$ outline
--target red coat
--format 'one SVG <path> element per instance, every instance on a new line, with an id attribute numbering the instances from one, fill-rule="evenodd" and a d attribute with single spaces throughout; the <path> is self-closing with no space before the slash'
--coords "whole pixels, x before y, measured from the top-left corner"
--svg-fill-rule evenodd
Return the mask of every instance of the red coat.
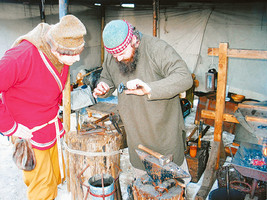
<path id="1" fill-rule="evenodd" d="M 20 123 L 31 129 L 31 128 L 44 124 L 53 119 L 57 115 L 59 108 L 59 104 L 62 99 L 62 94 L 68 74 L 69 66 L 65 65 L 60 75 L 56 69 L 46 56 L 46 58 L 51 67 L 47 67 L 43 61 L 37 48 L 28 41 L 24 40 L 17 46 L 7 51 L 0 61 L 0 93 L 2 93 L 2 100 L 0 97 L 0 132 L 7 136 L 13 135 L 16 130 L 19 122 Z M 55 124 L 51 124 L 33 133 L 33 136 L 31 140 L 33 147 L 40 149 L 47 149 L 53 146 L 56 142 L 56 137 Z M 65 132 L 61 123 L 59 120 L 59 125 L 61 137 L 63 136 Z"/>

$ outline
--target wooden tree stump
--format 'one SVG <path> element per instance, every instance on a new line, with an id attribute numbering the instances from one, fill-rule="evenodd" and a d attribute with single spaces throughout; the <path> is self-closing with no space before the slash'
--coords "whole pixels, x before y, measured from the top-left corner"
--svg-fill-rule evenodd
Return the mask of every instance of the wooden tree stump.
<path id="1" fill-rule="evenodd" d="M 74 131 L 67 133 L 66 137 L 67 143 L 66 152 L 67 150 L 69 158 L 69 166 L 67 166 L 70 175 L 69 180 L 70 189 L 72 200 L 84 200 L 87 194 L 88 195 L 88 199 L 92 199 L 91 195 L 87 193 L 87 191 L 89 186 L 88 182 L 89 178 L 97 174 L 108 174 L 112 175 L 114 179 L 118 178 L 115 182 L 115 187 L 116 191 L 114 197 L 119 200 L 121 199 L 118 176 L 120 171 L 120 154 L 119 152 L 122 140 L 122 136 L 115 131 L 103 132 L 96 134 L 83 134 Z"/>
<path id="2" fill-rule="evenodd" d="M 148 180 L 148 175 L 146 174 L 135 180 L 133 184 L 133 194 L 134 200 L 184 200 L 183 193 L 183 188 L 176 184 L 175 184 L 175 180 L 171 179 L 166 182 L 173 183 L 174 181 L 174 185 L 165 185 L 167 186 L 166 188 L 161 186 L 156 186 L 152 183 L 148 183 L 144 180 Z"/>

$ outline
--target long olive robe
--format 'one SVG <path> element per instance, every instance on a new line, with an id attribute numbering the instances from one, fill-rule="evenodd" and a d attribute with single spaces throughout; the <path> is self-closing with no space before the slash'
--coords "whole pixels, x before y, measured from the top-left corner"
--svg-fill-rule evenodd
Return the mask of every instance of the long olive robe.
<path id="1" fill-rule="evenodd" d="M 147 95 L 143 96 L 118 94 L 118 107 L 120 116 L 125 127 L 126 132 L 131 164 L 135 167 L 141 169 L 145 169 L 135 150 L 140 143 L 147 147 L 164 155 L 173 154 L 174 158 L 174 162 L 180 166 L 183 162 L 184 158 L 184 147 L 185 137 L 183 133 L 184 127 L 184 122 L 181 109 L 179 97 L 179 93 L 183 92 L 191 87 L 193 82 L 189 71 L 186 64 L 174 49 L 164 41 L 147 35 L 143 35 L 139 47 L 139 53 L 136 71 L 132 75 L 123 76 L 120 72 L 115 60 L 110 53 L 107 55 L 103 64 L 103 69 L 100 80 L 107 83 L 111 88 L 110 92 L 103 97 L 109 96 L 118 86 L 122 82 L 126 85 L 127 81 L 134 79 L 139 79 L 147 83 L 151 88 L 151 95 L 149 99 Z"/>

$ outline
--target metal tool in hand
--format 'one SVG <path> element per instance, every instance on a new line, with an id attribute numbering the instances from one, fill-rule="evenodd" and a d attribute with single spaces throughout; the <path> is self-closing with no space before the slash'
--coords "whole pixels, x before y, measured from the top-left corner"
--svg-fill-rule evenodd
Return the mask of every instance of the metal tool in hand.
<path id="1" fill-rule="evenodd" d="M 114 113 L 110 113 L 109 115 L 109 119 L 112 123 L 115 128 L 119 134 L 122 134 L 121 130 L 118 124 L 118 119 L 117 121 Z"/>
<path id="2" fill-rule="evenodd" d="M 127 90 L 128 88 L 121 82 L 118 87 L 118 90 L 119 94 L 123 93 L 123 90 Z"/>

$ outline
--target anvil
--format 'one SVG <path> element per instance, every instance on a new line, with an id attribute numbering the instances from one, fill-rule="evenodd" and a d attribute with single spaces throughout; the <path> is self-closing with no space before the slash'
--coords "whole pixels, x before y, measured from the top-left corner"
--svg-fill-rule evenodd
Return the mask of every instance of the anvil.
<path id="1" fill-rule="evenodd" d="M 170 162 L 164 165 L 161 164 L 158 159 L 151 155 L 145 152 L 139 150 L 135 150 L 145 167 L 145 169 L 147 173 L 151 178 L 156 185 L 162 184 L 163 182 L 169 179 L 180 179 L 188 177 L 190 177 L 190 176 L 187 172 L 182 169 L 176 164 L 172 162 Z"/>

